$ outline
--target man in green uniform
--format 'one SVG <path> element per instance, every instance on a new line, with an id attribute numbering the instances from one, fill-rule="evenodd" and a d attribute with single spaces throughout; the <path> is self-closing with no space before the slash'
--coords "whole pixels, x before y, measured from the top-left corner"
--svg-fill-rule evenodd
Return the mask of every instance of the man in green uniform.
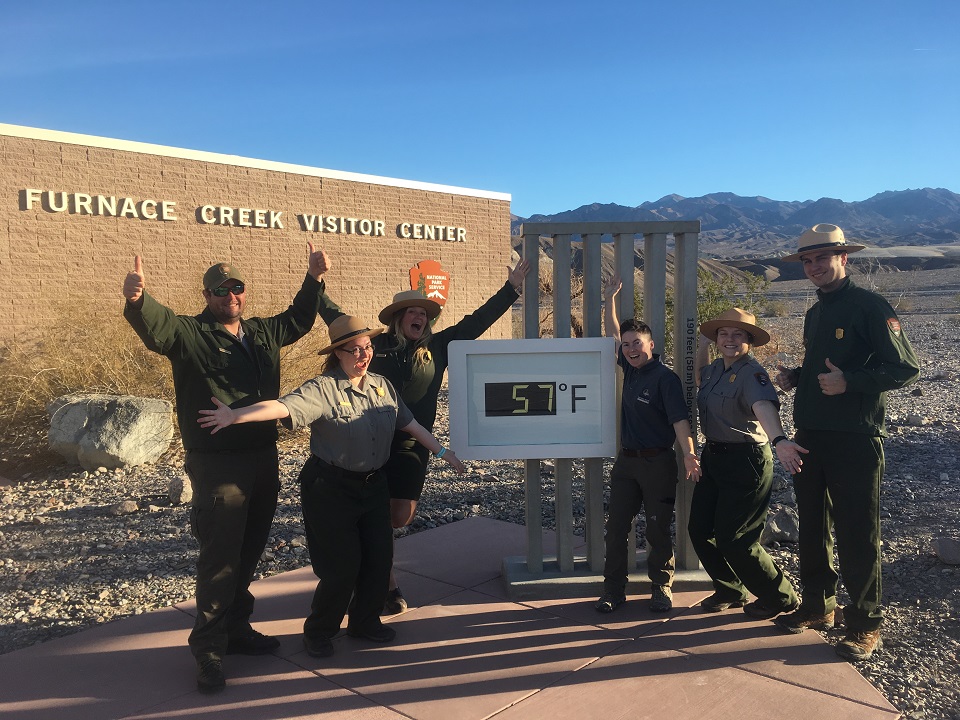
<path id="1" fill-rule="evenodd" d="M 229 263 L 217 263 L 204 273 L 202 294 L 207 306 L 198 316 L 177 315 L 146 292 L 141 258 L 137 256 L 122 288 L 126 301 L 124 316 L 148 348 L 169 358 L 172 366 L 179 428 L 186 453 L 185 468 L 193 487 L 191 528 L 200 545 L 197 566 L 197 616 L 188 642 L 198 664 L 197 685 L 201 692 L 219 692 L 225 685 L 221 661 L 224 654 L 264 655 L 279 647 L 278 640 L 255 631 L 249 623 L 255 601 L 248 588 L 267 540 L 277 504 L 279 485 L 276 421 L 252 423 L 212 434 L 197 425 L 198 410 L 212 408 L 211 396 L 235 408 L 278 397 L 280 388 L 279 351 L 308 333 L 316 320 L 323 288 L 322 275 L 328 268 L 327 255 L 309 245 L 308 274 L 290 308 L 271 318 L 243 318 L 247 288 L 237 268 Z"/>
<path id="2" fill-rule="evenodd" d="M 782 630 L 798 633 L 807 628 L 825 629 L 833 626 L 838 575 L 834 567 L 832 530 L 836 532 L 840 570 L 851 601 L 843 610 L 847 636 L 835 649 L 845 659 L 866 660 L 880 645 L 880 627 L 882 622 L 879 499 L 880 482 L 884 467 L 883 445 L 886 391 L 903 387 L 918 378 L 919 364 L 892 307 L 878 294 L 856 286 L 846 273 L 848 255 L 865 247 L 847 243 L 840 227 L 820 223 L 799 237 L 799 252 L 782 259 L 802 262 L 806 276 L 817 286 L 818 301 L 807 312 L 804 324 L 805 355 L 801 368 L 780 368 L 776 380 L 782 390 L 796 389 L 794 416 L 797 443 L 810 451 L 792 471 L 800 524 L 799 560 L 803 602 L 797 611 L 774 620 Z"/>

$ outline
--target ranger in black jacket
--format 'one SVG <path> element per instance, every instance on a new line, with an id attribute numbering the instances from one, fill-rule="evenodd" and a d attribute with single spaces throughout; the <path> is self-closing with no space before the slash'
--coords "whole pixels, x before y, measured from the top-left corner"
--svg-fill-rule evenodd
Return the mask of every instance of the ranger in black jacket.
<path id="1" fill-rule="evenodd" d="M 219 262 L 204 273 L 202 292 L 207 308 L 197 316 L 177 315 L 146 293 L 141 258 L 136 256 L 134 271 L 127 275 L 122 289 L 127 302 L 123 314 L 148 348 L 167 357 L 172 364 L 179 427 L 186 452 L 185 468 L 194 489 L 190 526 L 200 545 L 197 567 L 197 617 L 188 642 L 198 664 L 197 684 L 201 692 L 217 692 L 225 686 L 221 662 L 223 654 L 265 654 L 280 646 L 278 640 L 255 631 L 249 624 L 255 601 L 248 588 L 267 540 L 277 504 L 279 485 L 276 421 L 236 426 L 214 435 L 198 426 L 199 409 L 213 409 L 212 396 L 234 409 L 280 396 L 279 351 L 308 333 L 316 320 L 323 284 L 320 277 L 329 268 L 327 256 L 309 245 L 308 275 L 289 309 L 271 318 L 242 318 L 247 288 L 236 266 Z"/>
<path id="2" fill-rule="evenodd" d="M 838 574 L 834 567 L 832 530 L 836 531 L 840 570 L 851 601 L 843 611 L 847 631 L 845 639 L 836 646 L 837 653 L 846 659 L 867 660 L 880 645 L 880 627 L 882 623 L 879 498 L 883 470 L 884 392 L 911 384 L 919 374 L 918 362 L 893 308 L 880 295 L 856 286 L 846 275 L 847 255 L 865 248 L 846 242 L 840 227 L 820 223 L 799 238 L 799 252 L 782 259 L 802 262 L 806 276 L 817 286 L 818 301 L 807 313 L 804 325 L 805 358 L 801 367 L 791 370 L 781 367 L 776 380 L 783 391 L 796 387 L 794 411 L 797 444 L 808 451 L 792 468 L 800 525 L 799 555 L 802 604 L 796 612 L 776 618 L 776 625 L 790 632 L 833 627 Z"/>

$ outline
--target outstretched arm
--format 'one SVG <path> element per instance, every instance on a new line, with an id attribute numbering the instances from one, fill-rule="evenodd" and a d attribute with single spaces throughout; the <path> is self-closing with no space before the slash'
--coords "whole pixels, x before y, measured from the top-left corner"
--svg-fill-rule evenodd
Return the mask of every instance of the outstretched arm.
<path id="1" fill-rule="evenodd" d="M 773 447 L 775 453 L 782 466 L 793 475 L 801 472 L 802 460 L 801 455 L 810 452 L 806 449 L 786 437 L 778 411 L 774 403 L 768 400 L 759 400 L 752 405 L 752 409 L 765 433 L 772 442 L 780 438 Z"/>
<path id="2" fill-rule="evenodd" d="M 233 409 L 223 403 L 215 397 L 211 397 L 212 402 L 215 406 L 215 410 L 200 410 L 198 422 L 202 427 L 211 428 L 211 434 L 231 425 L 236 424 L 274 420 L 285 418 L 290 414 L 285 405 L 276 400 L 263 401 L 249 406 Z"/>
<path id="3" fill-rule="evenodd" d="M 399 429 L 409 434 L 418 442 L 435 455 L 443 459 L 456 470 L 460 473 L 464 473 L 466 469 L 461 460 L 457 458 L 453 450 L 443 447 L 441 443 L 425 428 L 414 419 L 410 423 Z"/>

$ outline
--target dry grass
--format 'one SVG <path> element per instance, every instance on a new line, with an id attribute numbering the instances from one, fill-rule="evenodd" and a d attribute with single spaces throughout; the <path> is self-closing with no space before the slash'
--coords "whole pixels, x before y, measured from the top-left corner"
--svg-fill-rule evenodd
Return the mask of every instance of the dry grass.
<path id="1" fill-rule="evenodd" d="M 82 299 L 66 300 L 54 310 L 56 319 L 41 339 L 12 339 L 0 346 L 0 476 L 51 465 L 62 461 L 47 448 L 48 417 L 45 406 L 55 398 L 72 392 L 97 392 L 175 400 L 169 360 L 148 350 L 122 316 L 122 305 L 118 298 L 117 313 L 90 316 Z M 281 356 L 282 392 L 292 389 L 321 371 L 317 350 L 329 343 L 325 327 L 318 317 L 314 330 L 298 342 L 283 349 Z M 202 307 L 196 294 L 170 299 L 169 306 L 185 313 L 199 312 Z"/>

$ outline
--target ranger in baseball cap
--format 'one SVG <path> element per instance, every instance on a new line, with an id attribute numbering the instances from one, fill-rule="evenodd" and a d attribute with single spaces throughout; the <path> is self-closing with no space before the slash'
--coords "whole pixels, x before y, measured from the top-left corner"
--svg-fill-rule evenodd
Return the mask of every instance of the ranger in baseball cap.
<path id="1" fill-rule="evenodd" d="M 230 263 L 217 263 L 209 268 L 204 274 L 203 279 L 203 288 L 210 291 L 218 287 L 225 281 L 231 279 L 246 284 L 238 268 L 234 265 Z"/>

